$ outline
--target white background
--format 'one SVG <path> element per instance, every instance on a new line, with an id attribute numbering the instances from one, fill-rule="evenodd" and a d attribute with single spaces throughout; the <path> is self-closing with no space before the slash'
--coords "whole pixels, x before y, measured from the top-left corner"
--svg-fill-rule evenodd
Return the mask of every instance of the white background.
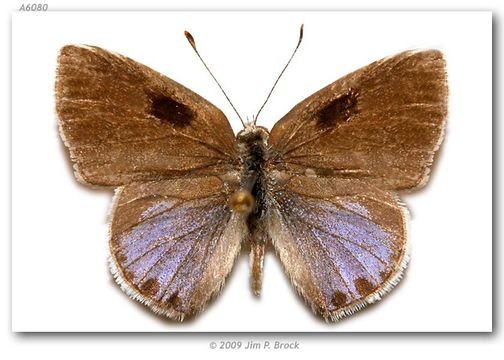
<path id="1" fill-rule="evenodd" d="M 14 331 L 301 331 L 492 331 L 491 219 L 492 142 L 491 83 L 491 13 L 377 13 L 257 12 L 147 13 L 128 12 L 76 13 L 54 12 L 45 14 L 19 13 L 13 15 L 12 100 L 12 234 L 12 326 Z M 66 44 L 81 43 L 97 45 L 126 55 L 159 71 L 192 89 L 223 109 L 237 132 L 242 126 L 183 36 L 183 29 L 191 30 L 199 50 L 244 117 L 256 112 L 296 44 L 300 23 L 305 23 L 305 35 L 302 46 L 261 115 L 258 123 L 269 127 L 300 100 L 343 75 L 373 61 L 406 49 L 437 48 L 444 52 L 447 60 L 450 91 L 450 111 L 446 140 L 437 161 L 429 186 L 417 193 L 402 196 L 411 211 L 410 238 L 413 246 L 411 264 L 402 283 L 380 303 L 337 324 L 327 324 L 315 317 L 293 291 L 276 258 L 271 253 L 266 257 L 263 295 L 256 299 L 249 290 L 248 255 L 239 259 L 223 293 L 203 314 L 184 324 L 168 321 L 152 314 L 120 291 L 109 275 L 107 265 L 107 216 L 112 192 L 91 190 L 77 183 L 72 174 L 67 152 L 58 137 L 53 94 L 55 63 L 58 49 Z"/>
<path id="2" fill-rule="evenodd" d="M 495 206 L 494 237 L 494 295 L 493 333 L 485 334 L 342 334 L 250 334 L 149 334 L 109 334 L 76 334 L 72 335 L 56 334 L 28 334 L 12 333 L 11 292 L 11 205 L 11 84 L 11 14 L 19 8 L 20 0 L 1 2 L 2 17 L 0 43 L 3 53 L 1 57 L 4 81 L 0 87 L 3 115 L 0 131 L 2 138 L 0 142 L 0 164 L 5 176 L 0 177 L 3 191 L 1 199 L 6 199 L 0 207 L 1 229 L 5 229 L 0 251 L 3 256 L 3 269 L 0 284 L 5 293 L 0 298 L 0 323 L 4 325 L 0 335 L 2 356 L 11 359 L 86 359 L 100 357 L 113 357 L 117 359 L 166 358 L 195 356 L 209 358 L 230 359 L 287 356 L 292 359 L 330 356 L 355 359 L 421 359 L 437 357 L 445 357 L 461 359 L 500 359 L 504 350 L 504 338 L 502 328 L 503 314 L 501 310 L 503 268 L 500 264 L 503 255 L 503 248 L 500 244 L 502 213 L 498 210 L 502 203 L 502 192 L 495 190 L 494 195 Z M 387 10 L 406 9 L 419 10 L 432 9 L 493 10 L 494 60 L 494 141 L 495 159 L 494 182 L 502 178 L 502 149 L 503 127 L 499 126 L 500 104 L 503 100 L 501 90 L 503 76 L 500 70 L 502 40 L 502 17 L 504 13 L 504 2 L 497 0 L 413 0 L 406 2 L 402 0 L 384 0 L 378 4 L 371 0 L 334 1 L 330 0 L 257 0 L 252 1 L 214 0 L 210 6 L 206 0 L 173 0 L 168 4 L 163 0 L 126 1 L 122 0 L 78 1 L 51 1 L 52 10 L 113 9 L 246 9 L 309 9 L 364 10 L 368 9 Z M 283 352 L 273 351 L 217 351 L 208 349 L 211 340 L 300 340 L 300 350 Z M 477 316 L 477 309 L 472 308 L 466 316 Z"/>

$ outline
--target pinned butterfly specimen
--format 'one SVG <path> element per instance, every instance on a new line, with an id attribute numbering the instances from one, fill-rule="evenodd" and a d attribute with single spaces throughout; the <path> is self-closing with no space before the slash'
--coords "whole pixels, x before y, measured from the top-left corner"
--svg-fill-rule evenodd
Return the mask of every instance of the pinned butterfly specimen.
<path id="1" fill-rule="evenodd" d="M 434 156 L 442 140 L 447 112 L 447 81 L 443 56 L 438 50 L 408 51 L 375 62 L 343 77 L 303 100 L 275 124 L 271 131 L 256 124 L 257 117 L 235 136 L 225 115 L 211 103 L 175 81 L 124 56 L 97 47 L 69 45 L 60 50 L 56 82 L 56 104 L 61 135 L 70 153 L 77 179 L 87 185 L 116 188 L 110 227 L 110 266 L 116 280 L 125 292 L 157 313 L 179 320 L 201 312 L 222 287 L 242 247 L 250 250 L 251 284 L 254 294 L 260 294 L 265 249 L 272 245 L 294 287 L 315 312 L 327 320 L 337 320 L 378 300 L 398 283 L 408 261 L 406 211 L 395 191 L 415 190 L 425 185 Z M 186 37 L 198 55 L 193 37 L 187 32 Z"/>

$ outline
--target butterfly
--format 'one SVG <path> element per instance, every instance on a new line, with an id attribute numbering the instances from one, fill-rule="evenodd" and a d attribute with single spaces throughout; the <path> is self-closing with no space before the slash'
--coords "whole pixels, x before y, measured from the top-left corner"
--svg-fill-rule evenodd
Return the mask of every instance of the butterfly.
<path id="1" fill-rule="evenodd" d="M 242 247 L 250 251 L 251 285 L 253 292 L 259 296 L 261 290 L 265 249 L 273 247 L 294 287 L 314 311 L 326 320 L 336 321 L 378 300 L 399 282 L 408 262 L 407 212 L 396 192 L 400 190 L 417 190 L 426 184 L 435 153 L 442 141 L 447 114 L 447 80 L 443 54 L 438 50 L 408 51 L 382 59 L 349 74 L 323 88 L 299 103 L 269 130 L 248 121 L 236 136 L 222 111 L 194 92 L 165 76 L 131 59 L 95 46 L 69 45 L 59 51 L 55 90 L 56 106 L 61 136 L 69 151 L 78 181 L 88 185 L 115 189 L 110 227 L 110 269 L 122 290 L 157 313 L 179 321 L 203 311 L 211 299 L 219 293 Z M 196 51 L 194 39 L 186 32 L 187 38 Z"/>

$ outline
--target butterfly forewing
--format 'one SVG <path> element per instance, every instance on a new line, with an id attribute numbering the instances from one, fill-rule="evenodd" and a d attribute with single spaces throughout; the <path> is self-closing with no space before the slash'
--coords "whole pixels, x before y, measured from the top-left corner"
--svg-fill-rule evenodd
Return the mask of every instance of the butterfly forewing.
<path id="1" fill-rule="evenodd" d="M 121 185 L 136 181 L 145 181 L 186 174 L 212 174 L 224 172 L 227 164 L 233 161 L 235 146 L 234 134 L 225 116 L 221 111 L 197 94 L 157 72 L 128 58 L 97 47 L 72 45 L 62 48 L 59 55 L 56 88 L 56 108 L 59 116 L 61 133 L 75 163 L 76 175 L 81 181 L 96 185 Z"/>
<path id="2" fill-rule="evenodd" d="M 268 213 L 268 227 L 273 244 L 294 286 L 315 311 L 327 319 L 336 320 L 357 310 L 377 300 L 398 281 L 407 262 L 405 210 L 400 206 L 396 197 L 389 193 L 359 181 L 343 179 L 319 178 L 295 176 L 286 185 L 271 192 L 272 205 Z"/>
<path id="3" fill-rule="evenodd" d="M 239 251 L 242 241 L 246 236 L 245 217 L 231 212 L 227 205 L 228 196 L 219 177 L 203 177 L 198 178 L 169 180 L 126 185 L 118 190 L 111 228 L 111 238 L 110 242 L 112 270 L 118 281 L 129 295 L 144 303 L 157 312 L 179 320 L 203 310 L 208 301 L 219 291 Z"/>
<path id="4" fill-rule="evenodd" d="M 353 178 L 366 179 L 381 189 L 411 189 L 425 184 L 433 157 L 442 139 L 447 111 L 447 89 L 445 63 L 442 54 L 435 50 L 423 51 L 409 51 L 375 62 L 344 77 L 317 92 L 298 104 L 273 127 L 270 137 L 270 145 L 280 153 L 289 170 L 298 173 L 310 168 L 315 174 Z"/>

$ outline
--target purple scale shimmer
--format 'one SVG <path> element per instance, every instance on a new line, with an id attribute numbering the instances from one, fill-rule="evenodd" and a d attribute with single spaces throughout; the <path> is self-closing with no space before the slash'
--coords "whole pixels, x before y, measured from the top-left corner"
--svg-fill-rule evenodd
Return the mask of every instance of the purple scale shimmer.
<path id="1" fill-rule="evenodd" d="M 214 206 L 208 205 L 196 208 L 181 206 L 169 211 L 161 213 L 140 223 L 132 228 L 129 232 L 123 235 L 120 240 L 121 247 L 124 251 L 123 254 L 127 259 L 126 265 L 137 259 L 162 241 L 169 241 L 185 235 L 197 230 L 205 222 L 212 218 L 216 210 Z"/>
<path id="2" fill-rule="evenodd" d="M 189 297 L 207 265 L 209 254 L 213 253 L 224 228 L 222 222 L 230 216 L 226 206 L 212 198 L 207 198 L 183 203 L 177 203 L 170 201 L 165 201 L 154 204 L 140 214 L 139 223 L 128 230 L 120 237 L 118 255 L 125 259 L 122 264 L 124 268 L 130 275 L 134 284 L 139 288 L 150 280 L 156 280 L 157 287 L 156 292 L 153 296 L 157 301 L 167 301 L 175 295 L 180 298 Z M 181 301 L 180 304 L 187 304 L 187 301 Z"/>
<path id="3" fill-rule="evenodd" d="M 345 201 L 342 205 L 343 207 L 365 217 L 370 218 L 370 215 L 367 209 L 359 204 L 355 202 L 349 201 Z"/>
<path id="4" fill-rule="evenodd" d="M 321 244 L 326 250 L 326 254 L 335 265 L 341 275 L 344 279 L 346 284 L 353 294 L 354 299 L 355 298 L 361 297 L 355 287 L 354 282 L 359 278 L 365 278 L 371 282 L 374 281 L 373 280 L 366 268 L 355 258 L 356 254 L 347 249 L 338 241 L 334 241 L 334 239 L 324 233 L 319 232 L 317 229 L 313 231 L 322 239 Z"/>
<path id="5" fill-rule="evenodd" d="M 395 234 L 382 227 L 373 221 L 369 212 L 363 205 L 355 202 L 344 202 L 340 205 L 324 200 L 305 197 L 291 192 L 287 193 L 278 192 L 275 198 L 279 206 L 279 210 L 295 242 L 297 247 L 309 268 L 313 277 L 326 300 L 328 307 L 332 307 L 331 300 L 335 293 L 341 292 L 351 299 L 359 299 L 363 297 L 358 288 L 358 283 L 364 281 L 372 285 L 376 286 L 382 281 L 381 274 L 390 270 L 393 262 L 393 256 L 395 248 Z"/>
<path id="6" fill-rule="evenodd" d="M 370 275 L 375 279 L 381 280 L 380 273 L 387 270 L 384 262 L 380 261 L 378 258 L 367 251 L 351 243 L 346 242 L 342 240 L 341 245 L 345 247 L 348 251 L 354 255 Z"/>
<path id="7" fill-rule="evenodd" d="M 177 200 L 167 200 L 160 202 L 153 205 L 143 212 L 140 218 L 143 220 L 166 211 L 174 206 L 177 202 Z"/>

